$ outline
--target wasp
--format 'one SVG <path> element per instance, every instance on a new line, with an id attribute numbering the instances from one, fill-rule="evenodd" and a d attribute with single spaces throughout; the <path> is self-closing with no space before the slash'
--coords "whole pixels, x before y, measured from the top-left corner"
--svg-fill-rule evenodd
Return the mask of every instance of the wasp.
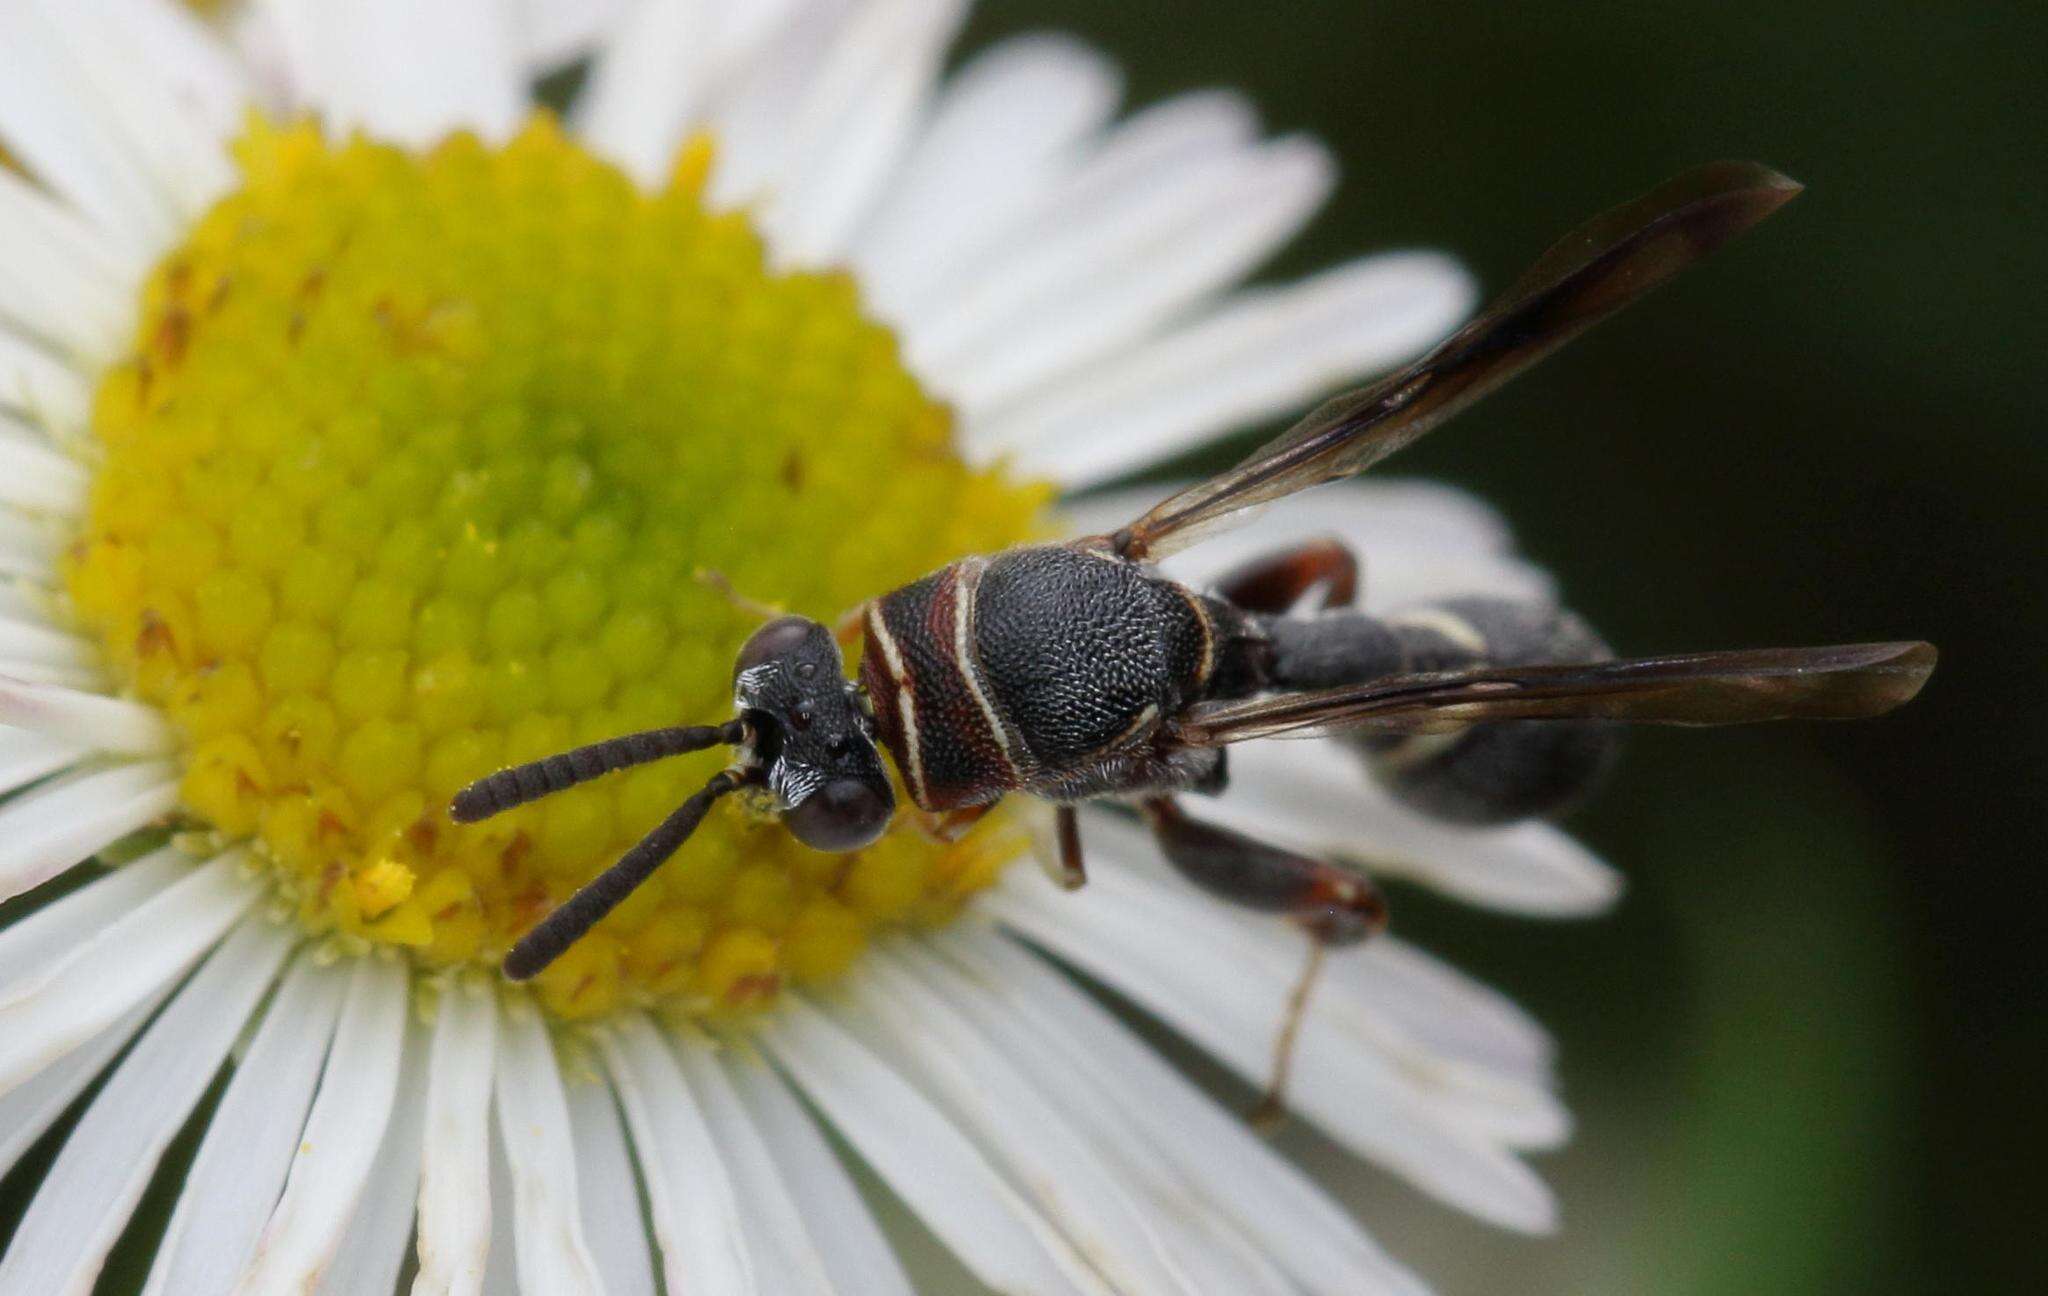
<path id="1" fill-rule="evenodd" d="M 817 620 L 783 615 L 754 631 L 735 661 L 732 720 L 631 734 L 488 775 L 454 797 L 452 817 L 468 823 L 628 766 L 723 744 L 734 759 L 627 853 L 517 941 L 502 963 L 506 976 L 521 981 L 544 969 L 673 854 L 721 796 L 754 788 L 800 841 L 822 852 L 858 851 L 888 830 L 898 807 L 881 749 L 887 749 L 923 821 L 939 834 L 955 834 L 1003 797 L 1021 793 L 1056 807 L 1058 877 L 1071 887 L 1086 879 L 1075 806 L 1104 798 L 1135 805 L 1169 862 L 1192 882 L 1226 900 L 1293 919 L 1311 938 L 1311 971 L 1293 1005 L 1295 1015 L 1322 950 L 1362 940 L 1386 925 L 1386 904 L 1364 872 L 1255 841 L 1186 813 L 1183 796 L 1225 791 L 1228 747 L 1253 738 L 1341 735 L 1358 746 L 1389 790 L 1427 813 L 1475 825 L 1556 814 L 1579 800 L 1610 760 L 1621 722 L 1697 725 L 1880 715 L 1914 697 L 1934 666 L 1934 648 L 1916 641 L 1617 659 L 1582 618 L 1546 604 L 1466 597 L 1379 619 L 1352 609 L 1357 560 L 1336 542 L 1316 542 L 1250 565 L 1204 591 L 1167 579 L 1153 562 L 1259 505 L 1368 469 L 1784 205 L 1801 187 L 1756 163 L 1699 167 L 1577 228 L 1467 325 L 1408 368 L 1324 404 L 1231 469 L 1175 495 L 1113 533 L 968 557 L 856 608 L 843 625 L 864 642 L 856 682 L 845 677 L 839 635 Z M 1313 615 L 1293 611 L 1315 589 L 1325 595 Z"/>

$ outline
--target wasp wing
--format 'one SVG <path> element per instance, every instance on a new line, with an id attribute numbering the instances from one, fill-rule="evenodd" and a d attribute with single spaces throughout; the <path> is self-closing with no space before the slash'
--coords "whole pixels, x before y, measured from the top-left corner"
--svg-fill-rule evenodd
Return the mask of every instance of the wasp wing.
<path id="1" fill-rule="evenodd" d="M 1765 218 L 1801 191 L 1798 184 L 1759 164 L 1724 161 L 1690 170 L 1636 200 L 1596 217 L 1551 247 L 1523 277 L 1475 319 L 1418 362 L 1368 387 L 1333 398 L 1230 470 L 1170 498 L 1108 540 L 1116 551 L 1135 560 L 1154 559 L 1192 542 L 1211 522 L 1312 486 L 1361 472 L 1427 433 L 1572 338 L 1667 280 L 1732 237 Z"/>
<path id="2" fill-rule="evenodd" d="M 1177 723 L 1177 738 L 1193 746 L 1216 747 L 1257 738 L 1320 736 L 1359 728 L 1402 733 L 1446 732 L 1479 722 L 1534 719 L 1592 719 L 1699 726 L 1787 719 L 1850 719 L 1882 714 L 1913 698 L 1935 666 L 1936 650 L 1924 641 L 1720 652 L 1558 665 L 1493 668 L 1399 676 L 1319 691 L 1193 705 Z"/>

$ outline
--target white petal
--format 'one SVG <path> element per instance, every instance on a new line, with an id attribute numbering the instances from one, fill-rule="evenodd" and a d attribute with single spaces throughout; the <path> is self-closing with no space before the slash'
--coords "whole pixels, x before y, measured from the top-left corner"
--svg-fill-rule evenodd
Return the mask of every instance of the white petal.
<path id="1" fill-rule="evenodd" d="M 146 762 L 75 774 L 31 789 L 0 805 L 0 900 L 30 890 L 171 810 L 176 805 L 177 777 L 175 769 L 161 763 Z"/>
<path id="2" fill-rule="evenodd" d="M 60 620 L 65 614 L 63 605 L 52 591 L 23 581 L 0 579 L 0 614 L 16 619 L 52 621 Z"/>
<path id="3" fill-rule="evenodd" d="M 717 19 L 710 34 L 712 64 L 721 77 L 739 77 L 793 26 L 803 23 L 828 23 L 847 12 L 847 0 L 762 0 L 743 6 L 717 5 Z"/>
<path id="4" fill-rule="evenodd" d="M 650 189 L 663 180 L 696 105 L 708 87 L 712 28 L 718 18 L 708 0 L 642 0 L 626 13 L 621 26 L 590 66 L 590 80 L 575 107 L 575 129 L 590 146 Z"/>
<path id="5" fill-rule="evenodd" d="M 1326 196 L 1334 174 L 1326 152 L 1311 140 L 1292 138 L 1191 159 L 1170 168 L 1147 169 L 1086 205 L 1073 205 L 1038 223 L 1009 258 L 990 263 L 972 285 L 963 285 L 947 311 L 915 321 L 905 340 L 911 364 L 965 404 L 970 419 L 1064 369 L 1104 356 L 1198 297 L 1243 275 L 1294 232 Z"/>
<path id="6" fill-rule="evenodd" d="M 65 1111 L 133 1037 L 162 1001 L 161 993 L 130 1010 L 102 1032 L 0 1099 L 0 1177 L 4 1177 L 20 1158 Z"/>
<path id="7" fill-rule="evenodd" d="M 542 71 L 568 63 L 585 54 L 610 33 L 628 7 L 628 0 L 520 0 L 518 7 L 520 44 L 530 70 Z"/>
<path id="8" fill-rule="evenodd" d="M 662 1251 L 664 1276 L 670 1289 L 744 1293 L 757 1290 L 736 1201 L 723 1161 L 672 1055 L 646 1019 L 630 1014 L 599 1035 L 604 1057 L 629 1128 L 632 1146 L 644 1181 L 655 1238 Z"/>
<path id="9" fill-rule="evenodd" d="M 1285 137 L 1240 156 L 1204 183 L 1195 168 L 1186 169 L 1185 210 L 1169 211 L 1153 205 L 1153 195 L 1131 196 L 1095 242 L 1061 249 L 1058 286 L 976 333 L 946 364 L 947 384 L 963 403 L 969 421 L 984 418 L 1076 368 L 1112 356 L 1206 296 L 1238 281 L 1294 235 L 1326 198 L 1334 182 L 1334 166 L 1319 142 Z"/>
<path id="10" fill-rule="evenodd" d="M 85 753 L 83 748 L 22 729 L 0 727 L 0 793 L 9 792 L 63 769 L 79 760 Z"/>
<path id="11" fill-rule="evenodd" d="M 1298 1296 L 1300 1288 L 1269 1258 L 1231 1231 L 1195 1225 L 1210 1223 L 1192 1218 L 1168 1220 L 1163 1227 L 1171 1229 L 1180 1261 L 1196 1275 L 1200 1290 L 1236 1292 L 1242 1296 Z M 1395 1289 L 1379 1286 L 1354 1286 L 1348 1290 L 1357 1294 Z"/>
<path id="12" fill-rule="evenodd" d="M 153 31 L 138 30 L 125 21 L 137 6 L 127 4 L 128 13 L 100 4 L 76 4 L 61 0 L 36 0 L 54 38 L 51 48 L 62 52 L 66 82 L 80 85 L 119 136 L 129 159 L 147 172 L 157 190 L 169 197 L 178 216 L 190 220 L 232 186 L 236 177 L 225 147 L 227 135 L 240 126 L 188 98 L 194 64 L 175 61 L 195 48 L 193 40 L 166 39 L 169 24 L 158 20 Z M 205 74 L 201 94 L 235 93 L 236 85 L 221 86 L 214 78 L 219 65 Z"/>
<path id="13" fill-rule="evenodd" d="M 0 658 L 65 668 L 85 668 L 97 663 L 97 649 L 88 641 L 40 622 L 0 618 Z M 10 719 L 6 723 L 19 723 Z"/>
<path id="14" fill-rule="evenodd" d="M 1147 185 L 1167 183 L 1190 167 L 1210 166 L 1254 147 L 1258 130 L 1257 113 L 1240 94 L 1202 90 L 1146 108 L 1100 137 L 1080 141 L 1043 159 L 1044 169 L 1014 210 L 996 209 L 989 220 L 977 223 L 959 249 L 944 264 L 931 264 L 915 275 L 915 289 L 891 300 L 891 314 L 912 332 L 957 319 L 959 296 L 976 291 L 990 265 L 1004 264 L 1028 253 L 1052 231 L 1061 231 L 1070 212 L 1094 212 Z"/>
<path id="15" fill-rule="evenodd" d="M 331 1261 L 357 1207 L 393 1111 L 405 1039 L 408 977 L 402 964 L 371 955 L 355 961 L 329 1058 L 282 1195 L 266 1227 L 255 1258 L 234 1290 L 251 1295 L 309 1289 Z"/>
<path id="16" fill-rule="evenodd" d="M 602 1287 L 594 1261 L 584 1240 L 575 1159 L 568 1111 L 551 1040 L 537 1012 L 529 1004 L 506 1013 L 499 1035 L 496 1077 L 497 1115 L 512 1178 L 515 1218 L 511 1221 L 521 1290 L 552 1293 L 600 1293 Z"/>
<path id="17" fill-rule="evenodd" d="M 656 186 L 663 178 L 681 142 L 691 114 L 706 92 L 712 43 L 709 30 L 718 20 L 708 0 L 641 0 L 624 14 L 617 32 L 593 62 L 585 88 L 574 110 L 578 134 L 597 152 L 613 161 L 647 188 Z"/>
<path id="18" fill-rule="evenodd" d="M 0 414 L 0 503 L 32 511 L 72 518 L 82 515 L 88 479 L 85 470 L 76 460 L 51 450 L 41 436 L 9 416 Z"/>
<path id="19" fill-rule="evenodd" d="M 89 1292 L 166 1148 L 207 1088 L 294 943 L 294 934 L 252 917 L 219 946 L 128 1052 L 68 1139 L 20 1223 L 0 1267 L 0 1291 L 72 1296 Z"/>
<path id="20" fill-rule="evenodd" d="M 729 1173 L 747 1238 L 756 1282 L 766 1292 L 830 1296 L 836 1289 L 854 1293 L 858 1288 L 836 1285 L 830 1270 L 811 1237 L 785 1178 L 770 1156 L 723 1072 L 716 1063 L 713 1046 L 697 1039 L 675 1040 L 673 1051 Z"/>
<path id="21" fill-rule="evenodd" d="M 1482 829 L 1447 823 L 1403 806 L 1373 780 L 1360 759 L 1327 740 L 1272 740 L 1241 744 L 1232 749 L 1229 792 L 1203 811 L 1204 816 L 1257 836 L 1301 849 L 1355 861 L 1376 874 L 1405 874 L 1472 903 L 1528 914 L 1564 917 L 1600 913 L 1613 904 L 1622 890 L 1621 876 L 1558 828 L 1538 821 Z"/>
<path id="22" fill-rule="evenodd" d="M 899 172 L 851 246 L 850 258 L 867 298 L 882 315 L 893 319 L 972 244 L 1023 216 L 1071 164 L 1079 143 L 1110 119 L 1122 90 L 1116 65 L 1100 53 L 1066 36 L 1035 34 L 1006 39 L 976 57 L 949 80 Z"/>
<path id="23" fill-rule="evenodd" d="M 1394 1291 L 1420 1291 L 1420 1284 L 1372 1242 L 1354 1220 L 1301 1171 L 1139 1041 L 1125 1026 L 1061 975 L 1011 943 L 974 930 L 956 929 L 940 933 L 934 944 L 962 975 L 961 998 L 970 984 L 1000 996 L 1003 1008 L 987 1017 L 991 1023 L 1003 1017 L 1032 1032 L 1040 1048 L 1018 1050 L 1022 1065 L 1037 1064 L 1044 1083 L 1065 1083 L 1078 1102 L 1091 1094 L 1115 1108 L 1115 1124 L 1175 1167 L 1190 1190 L 1210 1208 L 1234 1221 L 1310 1290 L 1336 1296 L 1369 1281 Z"/>
<path id="24" fill-rule="evenodd" d="M 1050 1226 L 1009 1187 L 957 1127 L 898 1073 L 819 1011 L 792 995 L 760 1029 L 761 1042 L 844 1138 L 978 1278 L 1001 1291 L 1023 1293 L 1068 1293 L 1079 1290 L 1045 1248 L 1058 1242 Z"/>
<path id="25" fill-rule="evenodd" d="M 1319 983 L 1311 1011 L 1319 1046 L 1332 1054 L 1324 1069 L 1390 1090 L 1384 1105 L 1407 1104 L 1423 1118 L 1514 1148 L 1554 1148 L 1569 1134 L 1569 1117 L 1554 1095 L 1549 1070 L 1524 1066 L 1496 1067 L 1483 1057 L 1439 1050 L 1404 1024 L 1414 1013 L 1388 1014 L 1377 1009 L 1389 997 L 1384 993 L 1357 995 L 1352 988 L 1370 981 L 1354 963 L 1365 951 L 1349 950 L 1327 961 L 1332 973 Z M 1155 905 L 1183 916 L 1190 927 L 1182 935 L 1238 968 L 1253 1009 L 1247 1055 L 1259 1061 L 1247 1078 L 1264 1078 L 1275 1005 L 1284 1002 L 1297 981 L 1306 950 L 1298 933 L 1284 924 L 1198 896 L 1158 860 L 1155 847 L 1128 822 L 1096 814 L 1084 822 L 1084 833 L 1118 871 L 1107 890 L 1116 896 L 1110 903 L 1134 908 Z M 1497 1042 L 1510 1052 L 1526 1041 L 1513 1034 Z"/>
<path id="26" fill-rule="evenodd" d="M 43 268 L 71 292 L 98 302 L 105 310 L 99 322 L 112 331 L 111 340 L 117 343 L 133 309 L 128 297 L 149 271 L 146 255 L 91 222 L 87 217 L 11 169 L 0 169 L 0 220 L 21 255 L 47 263 Z"/>
<path id="27" fill-rule="evenodd" d="M 885 948 L 871 950 L 855 995 L 835 1019 L 872 1043 L 884 1041 L 903 1074 L 915 1075 L 1038 1206 L 1080 1256 L 1117 1291 L 1190 1291 L 1187 1275 L 1175 1269 L 1151 1220 L 1093 1145 L 967 1019 Z"/>
<path id="28" fill-rule="evenodd" d="M 891 314 L 912 333 L 940 326 L 953 333 L 973 321 L 960 318 L 960 298 L 977 291 L 990 266 L 1005 265 L 1031 254 L 1052 234 L 1064 232 L 1082 212 L 1096 215 L 1135 194 L 1185 180 L 1190 170 L 1210 167 L 1251 150 L 1258 132 L 1257 116 L 1247 100 L 1231 92 L 1205 91 L 1185 94 L 1145 109 L 1116 127 L 1075 164 L 1056 167 L 1057 183 L 1038 186 L 1026 208 L 1001 224 L 985 226 L 946 265 L 920 277 L 917 291 L 892 305 Z"/>
<path id="29" fill-rule="evenodd" d="M 867 212 L 900 156 L 965 11 L 965 0 L 875 0 L 858 11 L 808 87 L 789 124 L 787 177 L 759 214 L 760 225 L 785 264 L 823 265 L 840 258 L 858 220 Z"/>
<path id="30" fill-rule="evenodd" d="M 178 103 L 211 124 L 219 138 L 230 136 L 241 128 L 253 97 L 249 73 L 212 26 L 194 14 L 190 6 L 151 0 L 97 0 L 98 6 L 111 21 L 107 25 L 125 31 L 148 54 L 151 66 Z"/>
<path id="31" fill-rule="evenodd" d="M 116 918 L 79 946 L 0 989 L 0 1093 L 10 1090 L 95 1034 L 198 960 L 255 902 L 261 891 L 239 875 L 240 859 L 231 853 L 204 865 Z"/>
<path id="32" fill-rule="evenodd" d="M 57 666 L 22 660 L 0 659 L 0 675 L 28 683 L 45 684 L 81 691 L 89 691 L 105 685 L 104 677 L 97 669 Z"/>
<path id="33" fill-rule="evenodd" d="M 115 354 L 130 312 L 103 266 L 109 257 L 80 247 L 94 238 L 82 224 L 10 171 L 0 171 L 0 323 L 12 323 L 15 331 L 50 344 L 53 350 L 90 366 L 103 363 Z"/>
<path id="34" fill-rule="evenodd" d="M 0 931 L 0 999 L 11 997 L 26 978 L 45 978 L 112 923 L 191 872 L 191 860 L 180 851 L 166 847 L 121 866 L 34 911 Z"/>
<path id="35" fill-rule="evenodd" d="M 1119 123 L 1076 171 L 1055 199 L 1098 203 L 1126 190 L 1134 183 L 1160 179 L 1191 164 L 1241 151 L 1255 142 L 1259 129 L 1256 109 L 1247 97 L 1232 91 L 1206 90 L 1183 94 L 1150 106 Z"/>
<path id="36" fill-rule="evenodd" d="M 515 1214 L 510 1183 L 511 1173 L 505 1155 L 502 1138 L 493 1136 L 489 1142 L 490 1152 L 487 1180 L 482 1184 L 471 1184 L 471 1191 L 487 1197 L 489 1214 L 495 1221 L 511 1221 Z M 490 1237 L 483 1286 L 483 1291 L 491 1296 L 519 1291 L 514 1239 L 510 1228 L 502 1226 L 495 1229 Z"/>
<path id="37" fill-rule="evenodd" d="M 1066 486 L 1084 485 L 1171 457 L 1220 433 L 1308 407 L 1312 401 L 1349 380 L 1390 368 L 1446 334 L 1469 310 L 1474 296 L 1470 278 L 1449 259 L 1426 252 L 1367 257 L 1289 286 L 1246 293 L 1209 314 L 1001 410 L 973 426 L 967 436 L 976 454 L 1014 453 L 1019 471 L 1053 475 Z"/>
<path id="38" fill-rule="evenodd" d="M 412 1289 L 419 1296 L 453 1293 L 472 1296 L 481 1291 L 492 1231 L 491 1198 L 476 1187 L 488 1180 L 490 1161 L 489 1119 L 498 1019 L 496 1000 L 487 988 L 467 982 L 456 982 L 438 1000 L 427 1082 L 419 1211 L 419 1274 Z"/>
<path id="39" fill-rule="evenodd" d="M 1362 945 L 1355 953 L 1326 965 L 1325 975 L 1345 993 L 1396 1023 L 1425 1046 L 1441 1054 L 1538 1084 L 1552 1084 L 1555 1047 L 1546 1029 L 1504 995 L 1394 936 L 1381 936 Z"/>
<path id="40" fill-rule="evenodd" d="M 253 1255 L 261 1230 L 278 1200 L 333 1033 L 347 977 L 340 969 L 318 966 L 309 954 L 302 953 L 285 975 L 253 1039 L 237 1066 L 184 1181 L 171 1220 L 158 1247 L 144 1295 L 226 1291 Z"/>
<path id="41" fill-rule="evenodd" d="M 797 1206 L 809 1235 L 826 1258 L 828 1269 L 845 1291 L 866 1296 L 913 1296 L 901 1265 L 834 1150 L 778 1074 L 757 1056 L 736 1057 L 729 1051 L 718 1059 Z"/>
<path id="42" fill-rule="evenodd" d="M 1047 885 L 1020 872 L 989 902 L 1003 920 L 1125 994 L 1254 1083 L 1263 1083 L 1271 1067 L 1271 1046 L 1293 978 L 1277 951 L 1245 939 L 1211 899 L 1142 883 L 1116 866 L 1122 841 L 1095 815 L 1087 831 L 1091 860 L 1102 859 L 1084 891 L 1053 896 Z M 1289 1105 L 1353 1151 L 1387 1166 L 1431 1194 L 1505 1227 L 1540 1231 L 1555 1222 L 1553 1200 L 1539 1179 L 1495 1141 L 1469 1126 L 1467 1105 L 1426 1087 L 1421 1078 L 1399 1073 L 1327 1012 L 1318 997 L 1299 1035 Z M 1305 947 L 1296 940 L 1296 973 Z"/>
<path id="43" fill-rule="evenodd" d="M 348 37 L 341 31 L 344 9 L 320 5 L 314 0 L 253 0 L 237 7 L 227 20 L 228 35 L 235 49 L 258 83 L 257 101 L 272 112 L 313 112 L 336 102 L 339 92 L 329 73 L 328 60 L 344 54 Z"/>
<path id="44" fill-rule="evenodd" d="M 174 750 L 177 738 L 157 709 L 121 699 L 46 685 L 26 683 L 0 676 L 0 723 L 92 747 L 100 751 L 123 755 L 161 755 Z M 0 620 L 0 642 L 9 641 L 19 623 Z"/>
<path id="45" fill-rule="evenodd" d="M 68 432 L 81 426 L 90 407 L 91 394 L 85 379 L 74 369 L 48 351 L 0 327 L 0 410 L 10 411 L 24 420 Z"/>
<path id="46" fill-rule="evenodd" d="M 363 1194 L 333 1262 L 321 1277 L 320 1296 L 354 1296 L 358 1293 L 394 1293 L 406 1256 L 407 1242 L 414 1230 L 416 1193 L 419 1185 L 428 1030 L 416 1021 L 408 1025 L 397 1104 L 386 1129 Z"/>
<path id="47" fill-rule="evenodd" d="M 755 0 L 743 5 L 718 4 L 711 0 L 642 0 L 624 18 L 593 64 L 587 86 L 575 107 L 578 133 L 598 152 L 611 159 L 647 187 L 663 182 L 679 146 L 709 99 L 740 69 L 747 68 L 762 45 L 788 26 L 796 0 Z M 717 142 L 721 157 L 730 150 L 729 142 L 722 136 Z"/>
<path id="48" fill-rule="evenodd" d="M 600 1079 L 582 1078 L 568 1083 L 567 1096 L 577 1160 L 584 1233 L 609 1296 L 654 1296 L 653 1250 L 643 1220 L 636 1178 L 611 1087 Z"/>
<path id="49" fill-rule="evenodd" d="M 54 530 L 40 521 L 7 509 L 0 509 L 0 578 L 12 577 L 39 587 L 56 585 L 56 557 L 62 543 Z M 0 333 L 0 350 L 6 346 L 5 333 Z"/>
<path id="50" fill-rule="evenodd" d="M 787 177 L 789 130 L 797 106 L 846 31 L 849 15 L 860 7 L 856 0 L 807 0 L 791 10 L 743 64 L 734 68 L 729 85 L 710 105 L 705 123 L 716 142 L 717 158 L 707 191 L 710 201 L 720 207 L 738 206 L 771 191 Z"/>
<path id="51" fill-rule="evenodd" d="M 355 128 L 404 145 L 426 147 L 459 130 L 473 130 L 490 142 L 503 141 L 515 130 L 527 106 L 515 16 L 506 0 L 442 0 L 430 5 L 406 0 L 360 0 L 344 8 L 312 0 L 267 0 L 266 11 L 275 22 L 299 90 L 337 132 Z"/>
<path id="52" fill-rule="evenodd" d="M 71 70 L 70 61 L 38 5 L 17 3 L 0 6 L 0 48 L 8 52 L 8 73 L 0 79 L 0 138 L 34 173 L 108 235 L 120 239 L 126 254 L 152 258 L 176 237 L 179 221 L 170 196 L 152 184 L 132 141 L 125 138 L 116 115 Z"/>

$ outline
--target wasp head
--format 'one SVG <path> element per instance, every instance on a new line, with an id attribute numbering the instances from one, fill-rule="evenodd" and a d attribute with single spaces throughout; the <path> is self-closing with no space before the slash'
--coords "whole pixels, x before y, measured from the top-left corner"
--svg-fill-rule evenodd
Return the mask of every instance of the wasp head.
<path id="1" fill-rule="evenodd" d="M 866 847 L 882 835 L 893 813 L 895 800 L 858 687 L 844 677 L 842 655 L 830 632 L 817 621 L 786 615 L 761 626 L 743 645 L 734 667 L 735 705 L 750 734 L 741 758 L 756 766 L 787 827 L 800 840 L 817 851 L 844 852 Z"/>

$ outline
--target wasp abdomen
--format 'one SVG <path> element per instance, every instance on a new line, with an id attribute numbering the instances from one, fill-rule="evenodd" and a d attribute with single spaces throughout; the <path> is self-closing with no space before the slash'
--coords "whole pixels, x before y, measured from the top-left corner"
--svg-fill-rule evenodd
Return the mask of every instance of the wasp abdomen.
<path id="1" fill-rule="evenodd" d="M 1558 814 L 1578 804 L 1595 788 L 1619 750 L 1621 727 L 1597 720 L 1526 720 L 1476 725 L 1457 735 L 1408 737 L 1372 750 L 1371 759 L 1378 778 L 1402 799 L 1433 816 L 1482 826 Z M 1605 660 L 1614 654 L 1583 618 L 1547 604 L 1471 597 L 1430 606 L 1394 623 L 1397 632 L 1416 641 L 1419 655 L 1457 655 L 1459 647 L 1477 648 L 1475 657 L 1452 661 L 1423 661 L 1409 669 L 1454 669 L 1475 665 L 1510 666 Z"/>
<path id="2" fill-rule="evenodd" d="M 1581 617 L 1545 603 L 1466 597 L 1423 606 L 1377 618 L 1355 613 L 1333 613 L 1310 619 L 1277 618 L 1267 625 L 1272 645 L 1272 684 L 1294 689 L 1323 688 L 1399 674 L 1456 670 L 1474 667 L 1598 661 L 1611 657 L 1611 650 Z M 1594 789 L 1619 747 L 1620 729 L 1612 723 L 1588 720 L 1480 723 L 1456 733 L 1407 736 L 1360 735 L 1352 739 L 1367 755 L 1380 782 L 1402 800 L 1432 816 L 1459 823 L 1486 825 L 1561 813 Z"/>

